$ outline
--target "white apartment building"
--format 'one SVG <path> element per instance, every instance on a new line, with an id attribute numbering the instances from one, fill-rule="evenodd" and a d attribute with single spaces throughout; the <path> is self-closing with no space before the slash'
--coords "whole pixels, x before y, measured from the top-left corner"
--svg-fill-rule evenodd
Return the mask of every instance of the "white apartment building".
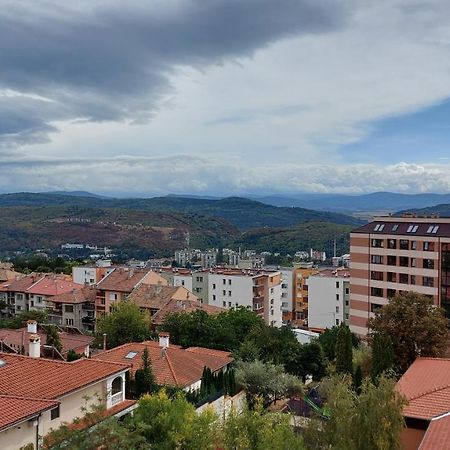
<path id="1" fill-rule="evenodd" d="M 309 286 L 308 309 L 308 327 L 311 329 L 324 329 L 339 325 L 343 322 L 348 324 L 349 318 L 349 305 L 350 271 L 347 269 L 327 269 L 309 277 L 308 288 Z"/>
<path id="2" fill-rule="evenodd" d="M 239 306 L 244 306 L 264 318 L 267 324 L 278 327 L 282 326 L 282 288 L 281 275 L 280 271 L 260 270 L 245 270 L 217 268 L 192 273 L 193 293 L 204 303 L 224 308 L 231 308 Z"/>
<path id="3" fill-rule="evenodd" d="M 281 287 L 281 305 L 283 318 L 283 322 L 285 323 L 289 322 L 292 316 L 294 283 L 293 284 L 294 276 L 294 268 L 282 268 L 280 270 L 282 278 Z"/>

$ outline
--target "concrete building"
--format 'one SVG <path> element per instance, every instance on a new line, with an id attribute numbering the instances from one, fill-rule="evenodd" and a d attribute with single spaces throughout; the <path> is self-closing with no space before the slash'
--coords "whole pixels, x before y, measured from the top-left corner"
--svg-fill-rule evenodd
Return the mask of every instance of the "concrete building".
<path id="1" fill-rule="evenodd" d="M 287 324 L 292 322 L 293 305 L 294 283 L 294 276 L 295 272 L 293 268 L 281 268 L 280 271 L 282 279 L 281 286 L 281 297 L 282 319 L 283 323 Z"/>
<path id="2" fill-rule="evenodd" d="M 267 324 L 278 327 L 282 325 L 281 284 L 281 275 L 280 271 L 260 270 L 243 270 L 223 268 L 215 268 L 193 273 L 193 292 L 203 303 L 224 308 L 231 308 L 239 306 L 247 307 L 263 318 Z"/>
<path id="3" fill-rule="evenodd" d="M 94 264 L 90 265 L 76 266 L 72 268 L 72 273 L 73 281 L 79 284 L 94 285 L 116 268 L 112 265 L 111 260 L 99 260 Z"/>
<path id="4" fill-rule="evenodd" d="M 367 334 L 367 322 L 376 309 L 388 303 L 389 298 L 402 291 L 414 291 L 431 297 L 435 305 L 442 306 L 450 314 L 450 218 L 424 217 L 377 217 L 374 221 L 351 232 L 350 265 L 351 272 L 350 301 L 350 324 L 352 331 L 362 336 Z"/>
<path id="5" fill-rule="evenodd" d="M 167 280 L 169 286 L 180 287 L 184 287 L 188 290 L 192 292 L 193 291 L 192 272 L 190 269 L 180 268 L 165 267 L 155 268 L 155 271 L 162 277 Z"/>
<path id="6" fill-rule="evenodd" d="M 350 280 L 350 271 L 346 269 L 325 269 L 316 274 L 310 276 L 308 280 L 309 293 L 308 304 L 308 325 L 309 329 L 321 331 L 334 326 L 338 326 L 343 322 L 347 324 L 349 320 Z"/>
<path id="7" fill-rule="evenodd" d="M 292 320 L 295 325 L 303 326 L 307 324 L 308 312 L 308 298 L 309 294 L 308 289 L 308 280 L 311 275 L 318 273 L 318 269 L 313 266 L 313 263 L 300 263 L 294 267 L 293 276 L 293 286 L 292 309 Z"/>

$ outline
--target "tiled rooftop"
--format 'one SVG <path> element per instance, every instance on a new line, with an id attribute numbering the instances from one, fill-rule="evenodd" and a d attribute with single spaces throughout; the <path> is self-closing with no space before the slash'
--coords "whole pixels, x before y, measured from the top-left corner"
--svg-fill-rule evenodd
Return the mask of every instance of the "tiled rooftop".
<path id="1" fill-rule="evenodd" d="M 448 450 L 450 446 L 450 415 L 445 415 L 445 416 L 431 420 L 430 424 L 422 441 L 418 450 Z"/>
<path id="2" fill-rule="evenodd" d="M 229 353 L 221 351 L 208 349 L 194 348 L 182 349 L 181 347 L 170 344 L 164 352 L 157 341 L 147 341 L 142 343 L 129 343 L 108 351 L 96 355 L 94 359 L 114 362 L 127 363 L 132 365 L 131 371 L 134 372 L 142 366 L 142 353 L 147 346 L 152 365 L 152 369 L 156 379 L 157 384 L 164 385 L 179 386 L 183 387 L 188 386 L 200 380 L 205 366 L 209 367 L 213 372 L 218 370 L 230 363 L 232 359 Z"/>
<path id="3" fill-rule="evenodd" d="M 58 303 L 79 304 L 87 302 L 91 302 L 95 303 L 97 291 L 95 287 L 85 286 L 78 289 L 72 290 L 72 291 L 56 295 L 51 298 L 51 302 Z"/>
<path id="4" fill-rule="evenodd" d="M 408 417 L 424 419 L 429 419 L 446 413 L 450 411 L 450 359 L 426 358 L 417 358 L 397 383 L 398 390 L 406 397 L 408 404 L 404 409 L 404 415 Z"/>
<path id="5" fill-rule="evenodd" d="M 108 275 L 103 278 L 97 285 L 99 289 L 108 291 L 125 292 L 131 292 L 133 288 L 137 286 L 147 274 L 150 270 L 149 269 L 143 270 L 136 269 L 116 268 Z"/>

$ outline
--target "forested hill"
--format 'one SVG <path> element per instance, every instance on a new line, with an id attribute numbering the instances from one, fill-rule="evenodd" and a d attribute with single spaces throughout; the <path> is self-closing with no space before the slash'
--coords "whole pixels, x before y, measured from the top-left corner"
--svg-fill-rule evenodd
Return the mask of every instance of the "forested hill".
<path id="1" fill-rule="evenodd" d="M 441 204 L 430 207 L 423 208 L 417 209 L 410 209 L 398 212 L 396 215 L 401 215 L 405 213 L 414 213 L 420 216 L 424 216 L 437 215 L 441 217 L 450 217 L 450 203 L 448 204 Z"/>
<path id="2" fill-rule="evenodd" d="M 327 222 L 357 226 L 362 222 L 352 217 L 343 214 L 293 207 L 278 207 L 247 199 L 236 197 L 231 197 L 218 200 L 177 197 L 134 198 L 124 199 L 103 198 L 57 194 L 17 193 L 0 195 L 0 207 L 32 206 L 37 207 L 61 206 L 75 208 L 108 208 L 154 212 L 190 214 L 196 214 L 224 219 L 241 230 L 247 230 L 252 228 L 269 227 L 275 228 L 288 227 L 311 221 L 319 222 Z"/>

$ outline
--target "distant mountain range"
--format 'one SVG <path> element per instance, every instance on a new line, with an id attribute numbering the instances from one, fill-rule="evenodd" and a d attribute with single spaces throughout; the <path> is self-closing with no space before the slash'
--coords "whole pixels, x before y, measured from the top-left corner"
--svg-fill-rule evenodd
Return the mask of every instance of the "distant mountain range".
<path id="1" fill-rule="evenodd" d="M 442 217 L 450 217 L 450 203 L 445 204 L 439 204 L 434 206 L 423 208 L 414 208 L 401 211 L 397 214 L 408 213 L 415 213 L 420 216 L 422 215 L 429 216 L 433 214 Z"/>

